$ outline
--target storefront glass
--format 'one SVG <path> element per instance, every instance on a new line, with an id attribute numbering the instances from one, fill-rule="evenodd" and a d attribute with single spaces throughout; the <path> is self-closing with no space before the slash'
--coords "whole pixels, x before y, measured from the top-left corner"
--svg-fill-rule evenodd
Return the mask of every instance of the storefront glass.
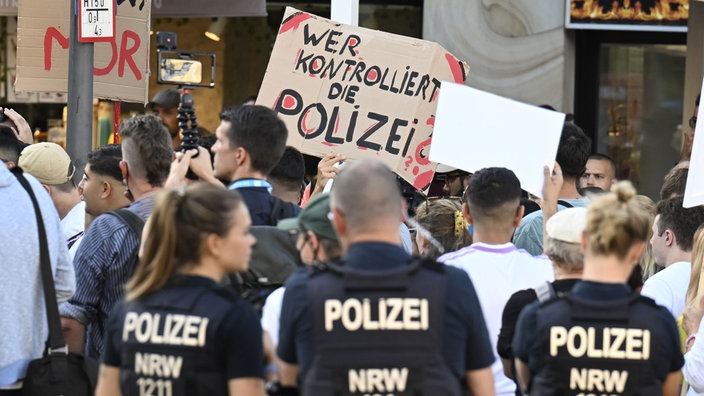
<path id="1" fill-rule="evenodd" d="M 683 127 L 681 123 L 683 111 L 689 111 L 694 104 L 683 104 L 686 45 L 636 45 L 602 44 L 600 48 L 599 83 L 596 141 L 596 152 L 607 154 L 615 160 L 619 179 L 628 179 L 632 181 L 640 193 L 656 199 L 665 174 L 679 159 Z"/>

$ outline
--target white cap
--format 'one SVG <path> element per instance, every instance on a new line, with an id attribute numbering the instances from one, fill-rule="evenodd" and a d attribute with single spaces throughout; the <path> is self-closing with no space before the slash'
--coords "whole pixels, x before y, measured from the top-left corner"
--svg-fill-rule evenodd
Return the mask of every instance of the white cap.
<path id="1" fill-rule="evenodd" d="M 438 163 L 436 168 L 435 171 L 437 173 L 448 173 L 459 170 L 458 168 L 449 166 L 444 164 Z"/>
<path id="2" fill-rule="evenodd" d="M 587 215 L 587 209 L 580 207 L 574 207 L 560 210 L 548 220 L 546 225 L 547 235 L 553 239 L 569 243 L 580 244 L 582 240 L 582 234 L 586 227 Z"/>

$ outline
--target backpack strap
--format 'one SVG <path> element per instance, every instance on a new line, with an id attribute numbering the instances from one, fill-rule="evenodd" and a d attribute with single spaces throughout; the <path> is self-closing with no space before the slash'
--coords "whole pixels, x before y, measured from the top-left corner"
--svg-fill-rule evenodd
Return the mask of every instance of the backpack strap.
<path id="1" fill-rule="evenodd" d="M 145 223 L 139 215 L 125 208 L 115 210 L 106 212 L 106 213 L 116 217 L 126 224 L 133 234 L 137 236 L 138 239 L 141 239 L 141 235 Z"/>
<path id="2" fill-rule="evenodd" d="M 125 208 L 116 210 L 105 212 L 116 217 L 128 226 L 128 227 L 137 238 L 138 242 L 134 249 L 129 256 L 127 263 L 127 266 L 130 274 L 134 271 L 139 260 L 138 258 L 142 232 L 145 222 L 135 213 Z"/>
<path id="3" fill-rule="evenodd" d="M 566 208 L 572 208 L 573 206 L 573 205 L 566 201 L 562 200 L 558 200 L 557 203 L 558 204 Z"/>

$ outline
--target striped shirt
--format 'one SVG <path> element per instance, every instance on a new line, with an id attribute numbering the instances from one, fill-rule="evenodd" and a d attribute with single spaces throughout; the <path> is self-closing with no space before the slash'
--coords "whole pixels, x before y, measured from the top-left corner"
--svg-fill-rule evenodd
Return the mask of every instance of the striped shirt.
<path id="1" fill-rule="evenodd" d="M 124 285 L 132 274 L 132 269 L 127 266 L 130 256 L 140 242 L 140 237 L 133 234 L 128 225 L 114 215 L 104 214 L 97 217 L 86 231 L 76 254 L 74 261 L 76 276 L 76 292 L 70 300 L 60 306 L 61 316 L 74 319 L 86 326 L 86 340 L 85 355 L 98 359 L 103 348 L 103 335 L 105 323 L 113 306 L 124 294 Z M 134 212 L 146 221 L 152 211 L 154 196 L 150 195 L 130 205 L 128 209 Z"/>

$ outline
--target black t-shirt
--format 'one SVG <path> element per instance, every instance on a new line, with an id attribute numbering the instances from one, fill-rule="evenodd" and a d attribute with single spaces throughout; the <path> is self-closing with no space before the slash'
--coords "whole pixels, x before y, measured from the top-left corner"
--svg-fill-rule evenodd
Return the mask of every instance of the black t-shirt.
<path id="1" fill-rule="evenodd" d="M 497 351 L 500 357 L 507 359 L 513 359 L 514 357 L 511 345 L 515 331 L 516 323 L 521 312 L 526 306 L 533 302 L 537 301 L 537 296 L 534 289 L 525 289 L 517 292 L 512 295 L 507 302 L 503 311 L 501 329 L 498 338 L 497 347 Z M 551 283 L 554 290 L 557 293 L 570 291 L 579 279 L 564 279 L 562 280 L 557 280 Z"/>

